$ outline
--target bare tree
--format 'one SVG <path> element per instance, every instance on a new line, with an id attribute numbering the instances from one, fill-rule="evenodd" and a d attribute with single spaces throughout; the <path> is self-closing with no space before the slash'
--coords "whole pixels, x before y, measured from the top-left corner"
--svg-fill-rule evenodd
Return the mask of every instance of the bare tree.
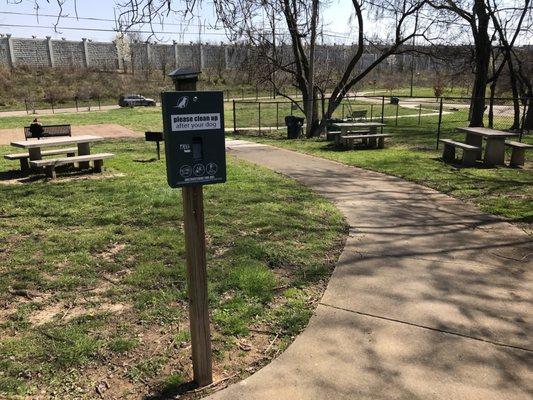
<path id="1" fill-rule="evenodd" d="M 325 124 L 350 90 L 390 55 L 403 51 L 402 45 L 416 36 L 426 37 L 431 21 L 422 26 L 417 14 L 426 5 L 426 0 L 388 0 L 377 2 L 366 0 L 352 0 L 355 27 L 357 34 L 357 42 L 353 48 L 338 78 L 333 84 L 333 91 L 326 95 L 326 88 L 318 84 L 325 79 L 317 79 L 316 52 L 322 13 L 326 3 L 319 0 L 213 0 L 219 21 L 226 30 L 231 39 L 245 39 L 252 44 L 264 62 L 263 72 L 279 94 L 297 103 L 307 118 L 306 136 L 310 137 L 322 132 Z M 184 14 L 192 12 L 201 0 L 182 0 L 182 2 L 166 0 L 123 1 L 121 16 L 124 26 L 130 26 L 152 20 L 163 13 L 170 14 L 177 11 L 178 4 Z M 374 38 L 365 31 L 366 27 L 365 22 L 372 18 L 377 19 L 392 32 L 391 36 Z M 303 100 L 301 105 L 277 83 L 280 75 L 292 76 L 293 85 L 297 87 Z M 372 48 L 378 55 L 366 68 L 358 68 L 363 56 L 367 48 Z M 323 104 L 322 115 L 318 113 L 319 97 Z"/>
<path id="2" fill-rule="evenodd" d="M 491 96 L 493 97 L 497 79 L 505 66 L 512 62 L 510 54 L 520 32 L 524 17 L 527 13 L 531 13 L 530 0 L 428 0 L 429 4 L 436 10 L 440 12 L 436 17 L 452 28 L 450 32 L 465 42 L 465 38 L 460 34 L 470 30 L 470 40 L 473 44 L 473 65 L 474 79 L 471 98 L 470 121 L 470 126 L 483 126 L 483 120 L 485 109 L 486 88 L 487 83 L 491 83 Z M 493 44 L 498 38 L 500 49 L 494 49 Z M 489 77 L 492 56 L 492 75 Z"/>
<path id="3" fill-rule="evenodd" d="M 219 24 L 224 27 L 231 40 L 244 39 L 252 45 L 264 61 L 262 71 L 266 76 L 259 80 L 269 80 L 279 94 L 295 102 L 305 115 L 307 120 L 306 136 L 318 135 L 324 129 L 325 124 L 350 90 L 390 55 L 403 51 L 402 45 L 416 36 L 426 37 L 432 22 L 421 23 L 417 15 L 428 0 L 352 0 L 355 30 L 357 34 L 357 41 L 336 81 L 330 94 L 326 94 L 326 88 L 318 84 L 327 80 L 317 79 L 316 50 L 321 28 L 321 15 L 326 3 L 320 0 L 213 0 Z M 120 17 L 121 26 L 126 28 L 154 21 L 164 15 L 179 13 L 190 15 L 202 4 L 202 0 L 124 0 L 120 5 L 121 12 Z M 302 106 L 278 84 L 278 77 L 283 74 L 292 77 L 293 85 L 301 92 Z M 390 36 L 373 38 L 367 32 L 366 21 L 380 19 L 385 31 L 393 32 Z M 363 55 L 368 47 L 379 53 L 374 61 L 364 68 L 358 68 Z M 319 97 L 323 105 L 322 114 L 318 113 Z"/>
<path id="4" fill-rule="evenodd" d="M 449 26 L 455 24 L 459 21 L 464 21 L 471 31 L 471 35 L 474 45 L 474 71 L 475 75 L 472 92 L 472 96 L 470 114 L 470 126 L 483 126 L 483 119 L 485 108 L 486 85 L 488 80 L 489 66 L 491 54 L 491 40 L 489 32 L 490 22 L 490 13 L 487 7 L 485 0 L 428 0 L 429 4 L 438 11 L 443 11 L 437 17 L 446 22 Z"/>
<path id="5" fill-rule="evenodd" d="M 501 54 L 501 60 L 500 64 L 496 69 L 495 64 L 496 57 L 493 50 L 493 67 L 494 71 L 493 76 L 487 81 L 491 83 L 491 99 L 489 115 L 489 122 L 492 123 L 492 112 L 495 86 L 498 79 L 505 66 L 508 66 L 509 77 L 513 98 L 514 117 L 511 129 L 518 129 L 520 126 L 520 93 L 518 87 L 518 75 L 513 56 L 513 50 L 516 41 L 526 22 L 526 26 L 531 27 L 531 23 L 532 13 L 530 0 L 525 0 L 513 2 L 513 4 L 504 6 L 499 2 L 495 0 L 488 0 L 488 7 L 494 27 L 494 35 L 498 35 L 499 43 L 498 49 Z"/>

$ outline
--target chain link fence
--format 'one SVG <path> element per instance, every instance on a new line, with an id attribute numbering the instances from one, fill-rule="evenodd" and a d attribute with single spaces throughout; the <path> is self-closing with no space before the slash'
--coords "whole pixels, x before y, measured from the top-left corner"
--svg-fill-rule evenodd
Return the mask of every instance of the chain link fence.
<path id="1" fill-rule="evenodd" d="M 438 148 L 438 139 L 443 138 L 459 139 L 465 135 L 457 132 L 455 128 L 468 126 L 470 122 L 469 112 L 471 99 L 460 97 L 443 97 L 439 98 L 390 96 L 351 96 L 345 98 L 333 115 L 334 119 L 368 122 L 381 122 L 385 124 L 384 132 L 394 134 L 393 141 L 397 144 L 426 149 Z M 232 100 L 233 132 L 244 132 L 261 135 L 286 136 L 285 116 L 292 115 L 303 117 L 302 101 L 278 100 Z M 484 126 L 500 130 L 515 130 L 521 133 L 520 138 L 533 127 L 526 126 L 525 116 L 529 105 L 515 102 L 513 98 L 493 98 L 492 107 L 487 99 Z M 518 103 L 518 113 L 514 112 Z"/>

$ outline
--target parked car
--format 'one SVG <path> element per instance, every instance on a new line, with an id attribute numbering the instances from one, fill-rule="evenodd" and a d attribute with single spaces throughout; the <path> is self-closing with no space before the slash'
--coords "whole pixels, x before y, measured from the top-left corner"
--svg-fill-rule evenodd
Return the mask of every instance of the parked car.
<path id="1" fill-rule="evenodd" d="M 156 106 L 156 101 L 153 99 L 145 97 L 141 95 L 131 94 L 120 95 L 118 104 L 122 107 L 146 106 Z"/>

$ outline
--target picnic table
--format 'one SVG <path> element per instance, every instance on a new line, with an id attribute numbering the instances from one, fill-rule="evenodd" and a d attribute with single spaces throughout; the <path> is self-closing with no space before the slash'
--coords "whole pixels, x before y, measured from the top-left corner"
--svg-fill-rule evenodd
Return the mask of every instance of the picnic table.
<path id="1" fill-rule="evenodd" d="M 377 134 L 377 128 L 385 126 L 385 124 L 377 122 L 341 122 L 337 123 L 334 123 L 333 126 L 341 130 L 335 134 L 335 144 L 338 146 L 341 142 L 341 136 L 344 136 L 352 132 L 357 129 L 363 129 L 362 131 L 356 132 L 365 135 L 373 135 Z"/>
<path id="2" fill-rule="evenodd" d="M 51 137 L 38 140 L 28 140 L 11 142 L 11 146 L 22 148 L 28 150 L 29 164 L 33 169 L 45 168 L 47 173 L 51 177 L 55 177 L 55 167 L 60 165 L 78 163 L 80 169 L 87 169 L 90 165 L 90 161 L 93 161 L 97 172 L 101 171 L 102 159 L 114 156 L 111 153 L 91 154 L 90 149 L 90 144 L 95 142 L 104 141 L 103 137 L 91 135 L 80 135 L 82 136 L 62 137 Z M 62 153 L 61 149 L 55 153 L 43 151 L 44 148 L 55 147 L 74 144 L 77 145 L 77 156 L 70 155 L 70 157 L 53 159 L 43 159 L 43 155 L 58 154 Z M 63 153 L 71 153 L 73 149 L 63 149 Z"/>
<path id="3" fill-rule="evenodd" d="M 466 133 L 465 144 L 477 147 L 481 149 L 483 144 L 483 139 L 486 139 L 486 145 L 484 150 L 483 159 L 484 163 L 488 165 L 504 165 L 505 159 L 505 138 L 513 136 L 518 136 L 518 133 L 507 132 L 481 127 L 461 127 L 456 129 Z M 477 156 L 478 159 L 483 158 L 480 150 Z"/>

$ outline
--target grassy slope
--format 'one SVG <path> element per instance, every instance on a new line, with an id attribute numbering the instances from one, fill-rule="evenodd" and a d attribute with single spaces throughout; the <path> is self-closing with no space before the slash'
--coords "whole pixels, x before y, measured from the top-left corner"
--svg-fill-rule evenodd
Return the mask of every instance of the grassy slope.
<path id="1" fill-rule="evenodd" d="M 109 141 L 95 146 L 95 151 L 112 151 L 118 155 L 107 162 L 108 174 L 125 174 L 105 179 L 88 179 L 1 186 L 0 219 L 0 336 L 0 396 L 42 392 L 45 398 L 53 393 L 62 398 L 93 398 L 95 382 L 106 379 L 116 396 L 140 398 L 150 392 L 164 391 L 191 377 L 185 278 L 185 265 L 180 192 L 167 188 L 164 162 L 143 162 L 153 156 L 153 149 L 141 140 Z M 257 368 L 282 349 L 306 323 L 341 247 L 344 225 L 341 215 L 330 203 L 297 184 L 274 173 L 230 158 L 227 184 L 205 187 L 205 201 L 208 247 L 209 298 L 214 326 L 214 356 L 216 377 L 242 373 L 247 366 Z M 0 172 L 18 165 L 0 159 Z M 250 351 L 241 350 L 249 343 L 253 344 Z"/>

